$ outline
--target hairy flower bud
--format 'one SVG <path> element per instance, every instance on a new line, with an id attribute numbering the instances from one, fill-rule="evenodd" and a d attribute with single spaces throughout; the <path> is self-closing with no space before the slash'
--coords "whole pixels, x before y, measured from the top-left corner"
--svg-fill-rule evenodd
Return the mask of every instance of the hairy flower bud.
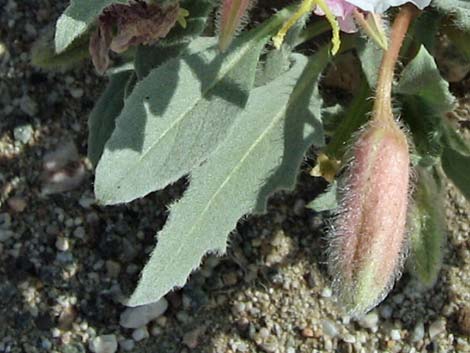
<path id="1" fill-rule="evenodd" d="M 356 315 L 363 314 L 375 306 L 385 297 L 400 272 L 403 260 L 409 191 L 410 169 L 409 147 L 406 136 L 391 117 L 390 119 L 375 119 L 363 129 L 352 148 L 352 161 L 343 187 L 339 214 L 334 222 L 329 255 L 330 272 L 334 278 L 333 286 L 349 313 Z"/>
<path id="2" fill-rule="evenodd" d="M 225 51 L 231 43 L 234 37 L 246 21 L 245 19 L 247 11 L 249 10 L 252 5 L 253 1 L 249 0 L 223 0 L 220 7 L 217 21 L 219 33 L 219 46 L 221 51 Z"/>

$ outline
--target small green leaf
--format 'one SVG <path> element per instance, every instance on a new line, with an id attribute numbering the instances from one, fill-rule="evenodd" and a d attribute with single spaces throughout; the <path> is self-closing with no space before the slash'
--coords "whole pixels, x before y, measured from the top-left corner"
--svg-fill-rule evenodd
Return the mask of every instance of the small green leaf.
<path id="1" fill-rule="evenodd" d="M 255 210 L 262 211 L 268 196 L 277 189 L 294 184 L 303 154 L 311 143 L 323 143 L 320 120 L 319 112 L 321 103 L 316 100 L 314 114 L 310 109 L 312 99 L 320 99 L 316 94 L 312 97 L 321 72 L 328 61 L 328 52 L 326 48 L 312 58 L 305 68 L 306 59 L 297 57 L 297 62 L 291 70 L 269 84 L 255 89 L 244 112 L 232 127 L 228 137 L 209 158 L 205 163 L 194 170 L 190 179 L 190 186 L 181 200 L 172 206 L 169 219 L 165 227 L 159 235 L 157 246 L 143 272 L 137 288 L 127 304 L 133 306 L 154 302 L 174 287 L 184 285 L 191 271 L 198 267 L 204 254 L 211 252 L 221 253 L 225 251 L 228 233 L 233 230 L 239 218 Z M 295 85 L 294 91 L 289 95 L 292 85 Z M 302 73 L 302 78 L 295 84 L 297 79 Z"/>
<path id="2" fill-rule="evenodd" d="M 89 117 L 88 124 L 89 128 L 88 145 L 88 157 L 95 168 L 101 156 L 106 142 L 108 141 L 115 127 L 115 120 L 121 111 L 124 105 L 124 97 L 127 84 L 133 72 L 131 71 L 124 71 L 111 76 L 110 81 L 102 95 L 96 103 Z"/>
<path id="3" fill-rule="evenodd" d="M 317 212 L 330 211 L 337 209 L 339 203 L 337 189 L 337 182 L 335 181 L 330 184 L 325 192 L 317 197 L 311 202 L 306 207 L 309 208 Z"/>
<path id="4" fill-rule="evenodd" d="M 437 279 L 442 264 L 445 236 L 445 225 L 442 195 L 438 184 L 431 173 L 422 168 L 417 168 L 417 182 L 416 189 L 414 193 L 414 203 L 411 208 L 410 225 L 410 255 L 409 262 L 412 272 L 425 287 L 429 288 L 433 286 Z"/>
<path id="5" fill-rule="evenodd" d="M 378 78 L 378 74 L 384 51 L 374 41 L 370 40 L 361 40 L 360 45 L 358 49 L 358 53 L 361 63 L 364 74 L 370 87 L 375 88 Z"/>
<path id="6" fill-rule="evenodd" d="M 448 147 L 445 147 L 441 157 L 442 168 L 446 174 L 452 181 L 467 199 L 470 201 L 470 156 L 462 154 L 455 150 Z"/>
<path id="7" fill-rule="evenodd" d="M 449 84 L 441 76 L 433 57 L 428 52 L 422 45 L 417 55 L 405 68 L 402 73 L 400 80 L 396 89 L 397 93 L 405 95 L 415 95 L 420 97 L 426 101 L 437 113 L 445 113 L 452 110 L 455 102 L 455 99 L 449 90 Z"/>
<path id="8" fill-rule="evenodd" d="M 422 98 L 418 96 L 402 96 L 400 102 L 402 106 L 401 113 L 401 118 L 405 121 L 413 136 L 413 140 L 416 151 L 419 156 L 419 164 L 433 165 L 439 162 L 439 158 L 442 152 L 442 145 L 441 140 L 443 132 L 443 117 L 438 113 Z"/>
<path id="9" fill-rule="evenodd" d="M 215 50 L 209 50 L 180 59 L 172 59 L 151 72 L 145 79 L 138 83 L 130 96 L 126 99 L 124 108 L 116 123 L 116 128 L 107 144 L 96 171 L 95 191 L 97 198 L 106 204 L 127 202 L 159 189 L 177 180 L 203 161 L 225 137 L 237 114 L 243 110 L 253 84 L 257 63 L 262 49 L 270 36 L 293 10 L 280 11 L 263 25 L 239 38 L 227 53 L 221 55 Z"/>
<path id="10" fill-rule="evenodd" d="M 126 4 L 130 2 L 127 0 L 71 0 L 71 3 L 57 21 L 55 39 L 55 49 L 57 53 L 61 53 L 75 40 L 86 32 L 90 25 L 94 23 L 105 7 L 114 4 Z"/>
<path id="11" fill-rule="evenodd" d="M 371 94 L 370 88 L 365 78 L 363 78 L 359 86 L 358 91 L 347 109 L 341 114 L 341 118 L 338 125 L 335 129 L 333 134 L 325 150 L 325 154 L 330 157 L 340 160 L 342 159 L 347 147 L 349 146 L 352 138 L 357 130 L 367 122 L 369 114 L 372 108 L 372 102 L 369 98 Z"/>
<path id="12" fill-rule="evenodd" d="M 89 57 L 88 46 L 89 37 L 85 35 L 75 40 L 66 50 L 59 54 L 56 53 L 54 45 L 54 32 L 50 30 L 44 33 L 33 45 L 31 59 L 32 65 L 47 70 L 65 70 L 79 64 L 85 59 Z"/>

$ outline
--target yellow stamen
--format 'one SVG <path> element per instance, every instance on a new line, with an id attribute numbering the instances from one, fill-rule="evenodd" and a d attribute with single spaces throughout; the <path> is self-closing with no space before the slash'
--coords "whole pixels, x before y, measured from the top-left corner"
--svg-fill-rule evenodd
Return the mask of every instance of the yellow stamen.
<path id="1" fill-rule="evenodd" d="M 325 16 L 332 28 L 332 32 L 333 36 L 332 41 L 332 49 L 331 51 L 334 56 L 339 50 L 341 44 L 340 35 L 340 28 L 335 16 L 331 12 L 326 3 L 325 0 L 303 0 L 299 8 L 290 19 L 286 22 L 273 39 L 274 46 L 278 49 L 280 48 L 288 31 L 301 17 L 310 12 L 317 6 L 325 13 Z"/>
<path id="2" fill-rule="evenodd" d="M 183 8 L 180 8 L 179 11 L 177 19 L 177 21 L 180 25 L 182 28 L 186 28 L 187 24 L 186 17 L 188 17 L 190 13 L 189 12 L 189 11 Z"/>

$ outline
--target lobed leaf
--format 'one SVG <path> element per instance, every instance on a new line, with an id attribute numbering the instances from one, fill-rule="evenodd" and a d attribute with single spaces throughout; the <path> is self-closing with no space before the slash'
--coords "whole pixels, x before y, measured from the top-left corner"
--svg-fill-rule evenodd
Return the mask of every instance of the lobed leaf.
<path id="1" fill-rule="evenodd" d="M 210 49 L 184 58 L 170 60 L 151 72 L 145 79 L 138 83 L 126 101 L 123 111 L 117 119 L 116 128 L 107 144 L 96 171 L 95 193 L 100 200 L 106 204 L 127 202 L 162 188 L 186 174 L 205 159 L 225 137 L 229 127 L 244 108 L 253 84 L 257 64 L 261 50 L 269 37 L 289 14 L 290 10 L 280 12 L 266 23 L 257 29 L 246 33 L 226 54 L 220 55 L 217 50 Z"/>
<path id="2" fill-rule="evenodd" d="M 317 93 L 317 84 L 320 74 L 328 61 L 328 51 L 324 49 L 312 58 L 305 68 L 306 58 L 297 57 L 295 66 L 279 78 L 267 85 L 255 89 L 244 112 L 231 128 L 229 135 L 205 163 L 193 170 L 189 188 L 181 200 L 172 206 L 168 222 L 159 235 L 157 246 L 143 272 L 137 288 L 127 304 L 133 306 L 154 302 L 173 288 L 184 284 L 191 271 L 198 267 L 202 257 L 209 252 L 221 253 L 225 251 L 228 233 L 233 230 L 239 218 L 253 211 L 263 211 L 267 197 L 277 189 L 293 186 L 304 153 L 311 143 L 323 144 L 320 116 L 321 100 Z M 294 85 L 301 73 L 303 77 Z M 292 85 L 295 89 L 290 95 Z"/>
<path id="3" fill-rule="evenodd" d="M 401 75 L 396 91 L 398 93 L 406 95 L 413 95 L 421 97 L 424 100 L 438 113 L 445 113 L 452 110 L 455 102 L 455 99 L 449 90 L 449 84 L 441 76 L 434 59 L 424 46 L 422 46 L 414 59 L 406 66 Z"/>

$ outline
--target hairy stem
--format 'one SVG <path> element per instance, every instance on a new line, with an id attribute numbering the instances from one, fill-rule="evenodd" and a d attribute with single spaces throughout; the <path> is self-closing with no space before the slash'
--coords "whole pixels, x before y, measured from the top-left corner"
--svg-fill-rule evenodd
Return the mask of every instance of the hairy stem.
<path id="1" fill-rule="evenodd" d="M 393 24 L 391 35 L 389 48 L 384 53 L 379 73 L 376 92 L 376 98 L 374 106 L 374 115 L 375 119 L 388 123 L 393 121 L 393 117 L 391 101 L 392 89 L 395 68 L 404 39 L 412 21 L 419 11 L 414 5 L 408 4 L 402 7 L 397 15 Z"/>

